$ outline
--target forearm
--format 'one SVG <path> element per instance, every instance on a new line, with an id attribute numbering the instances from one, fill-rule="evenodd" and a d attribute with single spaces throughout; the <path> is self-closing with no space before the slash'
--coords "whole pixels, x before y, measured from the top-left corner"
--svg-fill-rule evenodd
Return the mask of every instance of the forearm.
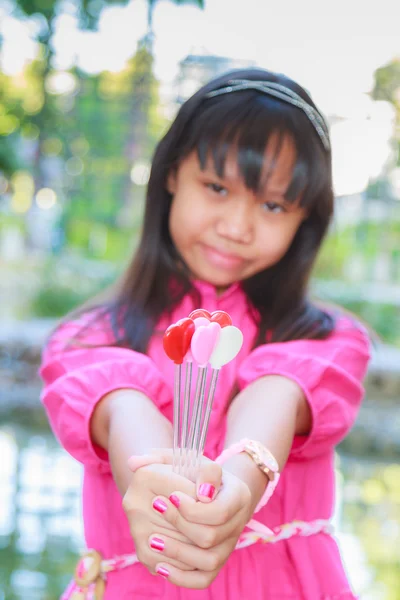
<path id="1" fill-rule="evenodd" d="M 93 442 L 107 451 L 115 481 L 121 493 L 124 494 L 129 484 L 132 474 L 127 465 L 128 458 L 135 454 L 144 454 L 153 448 L 172 448 L 172 425 L 159 411 L 152 401 L 140 392 L 130 389 L 113 391 L 102 398 L 95 410 L 91 422 L 91 435 Z"/>
<path id="2" fill-rule="evenodd" d="M 306 433 L 309 429 L 311 421 L 308 406 L 302 391 L 296 383 L 280 376 L 268 376 L 259 379 L 251 384 L 234 399 L 228 412 L 228 421 L 225 448 L 244 438 L 248 438 L 259 441 L 269 449 L 278 461 L 280 472 L 287 460 L 295 433 Z M 245 481 L 253 495 L 255 507 L 263 493 L 267 480 L 265 476 L 248 455 L 241 454 L 232 457 L 225 463 L 224 467 Z"/>

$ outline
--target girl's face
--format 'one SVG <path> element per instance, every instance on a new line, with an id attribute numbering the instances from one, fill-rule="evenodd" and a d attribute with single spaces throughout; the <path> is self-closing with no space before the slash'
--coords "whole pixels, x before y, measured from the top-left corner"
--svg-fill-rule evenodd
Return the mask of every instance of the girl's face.
<path id="1" fill-rule="evenodd" d="M 222 291 L 234 282 L 244 280 L 277 263 L 287 251 L 300 225 L 307 215 L 305 209 L 299 206 L 299 199 L 292 203 L 286 202 L 284 195 L 290 183 L 296 156 L 294 147 L 289 138 L 285 138 L 265 188 L 257 194 L 247 188 L 239 172 L 235 155 L 228 155 L 225 166 L 223 179 L 217 175 L 211 159 L 202 171 L 196 150 L 191 153 L 168 178 L 168 190 L 173 196 L 169 219 L 170 234 L 175 246 L 195 279 L 205 280 Z M 266 164 L 270 163 L 268 154 L 275 149 L 270 143 L 266 150 Z"/>

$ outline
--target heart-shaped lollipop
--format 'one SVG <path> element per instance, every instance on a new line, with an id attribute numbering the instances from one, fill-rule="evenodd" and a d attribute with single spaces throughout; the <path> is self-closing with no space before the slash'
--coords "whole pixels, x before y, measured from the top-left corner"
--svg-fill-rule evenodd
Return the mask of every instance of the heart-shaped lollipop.
<path id="1" fill-rule="evenodd" d="M 186 354 L 189 349 L 193 335 L 195 331 L 195 326 L 193 320 L 189 318 L 184 318 L 169 326 L 165 332 L 163 339 L 163 347 L 168 357 L 176 364 L 182 364 L 183 361 Z"/>
<path id="2" fill-rule="evenodd" d="M 194 333 L 191 342 L 191 350 L 194 360 L 201 366 L 206 365 L 217 344 L 221 330 L 220 324 L 210 322 L 207 326 L 200 325 Z"/>
<path id="3" fill-rule="evenodd" d="M 232 320 L 230 316 L 227 312 L 220 310 L 216 310 L 218 311 L 214 311 L 211 315 L 211 322 L 215 322 L 219 324 L 222 328 L 232 325 Z"/>
<path id="4" fill-rule="evenodd" d="M 196 331 L 200 326 L 208 326 L 210 322 L 210 321 L 208 318 L 204 317 L 197 317 L 193 319 L 194 325 L 195 323 L 195 327 Z"/>
<path id="5" fill-rule="evenodd" d="M 219 369 L 224 365 L 231 361 L 239 352 L 243 343 L 243 335 L 240 329 L 234 326 L 227 326 L 221 329 L 220 335 L 214 350 L 209 358 L 209 362 L 212 368 Z"/>
<path id="6" fill-rule="evenodd" d="M 222 310 L 218 310 L 211 313 L 204 309 L 196 309 L 190 313 L 189 318 L 195 320 L 202 319 L 206 319 L 211 322 L 215 322 L 219 324 L 223 328 L 227 326 L 232 325 L 232 320 L 229 314 Z"/>
<path id="7" fill-rule="evenodd" d="M 204 309 L 195 309 L 197 310 L 193 310 L 189 315 L 189 318 L 193 319 L 193 320 L 198 318 L 201 317 L 206 318 L 209 322 L 211 319 L 211 313 L 208 311 Z"/>
<path id="8" fill-rule="evenodd" d="M 173 429 L 173 470 L 195 480 L 199 464 L 199 458 L 203 453 L 210 420 L 215 391 L 221 367 L 234 358 L 240 350 L 243 340 L 243 336 L 240 330 L 232 325 L 232 319 L 226 311 L 218 310 L 211 313 L 205 309 L 196 309 L 191 312 L 188 318 L 182 319 L 167 329 L 164 335 L 163 342 L 164 349 L 169 358 L 175 363 Z M 191 402 L 192 363 L 198 363 L 197 378 L 193 397 Z M 208 364 L 213 368 L 205 403 L 207 383 Z M 185 361 L 185 389 L 182 397 L 182 365 Z"/>

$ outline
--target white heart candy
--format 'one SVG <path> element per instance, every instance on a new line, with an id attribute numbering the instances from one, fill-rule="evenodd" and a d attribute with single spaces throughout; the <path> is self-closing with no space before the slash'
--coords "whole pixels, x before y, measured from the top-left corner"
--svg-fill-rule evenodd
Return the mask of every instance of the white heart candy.
<path id="1" fill-rule="evenodd" d="M 218 369 L 229 362 L 234 359 L 241 349 L 243 341 L 243 335 L 240 329 L 234 326 L 226 326 L 221 329 L 220 336 L 216 346 L 211 355 L 209 362 L 212 368 Z"/>

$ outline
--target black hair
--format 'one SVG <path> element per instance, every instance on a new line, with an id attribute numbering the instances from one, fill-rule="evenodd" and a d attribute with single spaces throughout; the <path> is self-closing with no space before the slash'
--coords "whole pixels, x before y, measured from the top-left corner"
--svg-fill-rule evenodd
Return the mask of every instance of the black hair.
<path id="1" fill-rule="evenodd" d="M 105 308 L 110 315 L 117 343 L 145 352 L 158 320 L 166 312 L 170 314 L 188 292 L 193 295 L 193 307 L 198 307 L 199 297 L 191 282 L 190 275 L 172 241 L 169 230 L 169 215 L 172 197 L 167 188 L 167 177 L 191 152 L 196 151 L 203 169 L 209 156 L 213 159 L 216 172 L 223 175 L 227 154 L 235 145 L 239 171 L 247 187 L 255 192 L 266 182 L 262 180 L 265 170 L 265 149 L 272 136 L 277 136 L 276 157 L 285 137 L 289 136 L 295 145 L 296 159 L 291 181 L 286 193 L 286 200 L 292 202 L 300 196 L 308 216 L 301 224 L 287 252 L 277 264 L 243 281 L 242 285 L 258 326 L 257 344 L 266 343 L 266 331 L 272 331 L 271 342 L 307 338 L 325 338 L 334 328 L 333 317 L 310 301 L 306 295 L 311 270 L 322 241 L 327 231 L 333 212 L 333 199 L 330 151 L 325 149 L 312 123 L 303 111 L 277 98 L 249 89 L 207 98 L 208 92 L 224 87 L 231 78 L 275 82 L 293 90 L 317 110 L 309 94 L 299 85 L 285 76 L 260 69 L 249 69 L 229 72 L 205 85 L 183 104 L 171 126 L 156 148 L 153 159 L 148 187 L 143 227 L 137 251 L 118 291 Z M 267 168 L 272 172 L 274 160 Z"/>

